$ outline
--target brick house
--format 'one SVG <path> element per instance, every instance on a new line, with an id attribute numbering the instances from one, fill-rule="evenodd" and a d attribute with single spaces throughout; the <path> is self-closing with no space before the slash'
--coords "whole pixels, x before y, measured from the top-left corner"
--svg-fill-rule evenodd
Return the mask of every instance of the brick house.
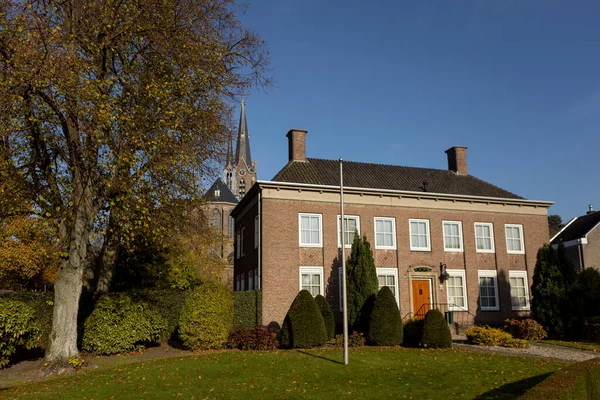
<path id="1" fill-rule="evenodd" d="M 529 311 L 531 282 L 537 251 L 549 238 L 547 211 L 553 202 L 528 200 L 467 174 L 466 146 L 447 149 L 448 170 L 442 170 L 344 161 L 344 212 L 345 256 L 349 256 L 351 239 L 355 230 L 367 237 L 373 250 L 380 286 L 389 286 L 395 294 L 403 317 L 411 316 L 424 309 L 445 305 L 448 310 L 471 315 L 481 323 L 500 323 L 507 317 L 526 315 Z M 340 246 L 339 161 L 306 158 L 306 130 L 290 130 L 287 135 L 289 142 L 289 161 L 271 181 L 257 181 L 232 212 L 236 230 L 234 276 L 236 290 L 261 289 L 263 324 L 281 323 L 298 290 L 307 289 L 314 295 L 323 293 L 334 310 L 340 310 Z"/>
<path id="2" fill-rule="evenodd" d="M 565 247 L 566 252 L 569 259 L 577 269 L 592 268 L 600 269 L 600 212 L 594 211 L 590 204 L 589 210 L 585 215 L 573 218 L 551 239 L 551 243 L 555 248 L 561 241 Z"/>

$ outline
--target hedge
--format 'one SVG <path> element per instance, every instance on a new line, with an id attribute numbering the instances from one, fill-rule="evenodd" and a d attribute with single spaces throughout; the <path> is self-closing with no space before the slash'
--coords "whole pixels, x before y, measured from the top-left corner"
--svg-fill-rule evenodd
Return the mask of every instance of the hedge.
<path id="1" fill-rule="evenodd" d="M 20 301 L 5 298 L 0 300 L 0 369 L 6 366 L 19 348 L 31 349 L 39 345 L 41 331 L 37 323 L 34 308 Z"/>
<path id="2" fill-rule="evenodd" d="M 224 285 L 210 281 L 206 281 L 200 285 L 194 288 L 186 299 L 179 318 L 178 334 L 184 346 L 191 349 L 211 349 L 225 347 L 231 330 L 233 319 L 233 301 L 231 293 Z"/>
<path id="3" fill-rule="evenodd" d="M 54 294 L 51 292 L 13 292 L 3 293 L 0 298 L 15 300 L 26 304 L 34 310 L 35 322 L 36 326 L 41 330 L 40 337 L 38 344 L 40 348 L 45 350 L 49 344 L 49 338 L 52 327 Z"/>
<path id="4" fill-rule="evenodd" d="M 331 307 L 325 298 L 321 295 L 317 295 L 315 298 L 315 302 L 316 302 L 319 308 L 324 321 L 327 335 L 327 340 L 333 339 L 335 335 L 335 319 Z"/>
<path id="5" fill-rule="evenodd" d="M 570 365 L 552 374 L 546 379 L 526 392 L 521 398 L 526 400 L 543 399 L 566 400 L 575 400 L 600 399 L 600 357 L 586 361 Z"/>
<path id="6" fill-rule="evenodd" d="M 159 313 L 151 309 L 149 305 L 143 302 L 134 300 L 127 293 L 105 295 L 98 301 L 95 308 L 85 322 L 82 343 L 82 349 L 94 354 L 103 354 L 107 355 L 127 352 L 141 348 L 151 344 L 157 343 L 161 336 L 167 328 L 167 322 Z"/>
<path id="7" fill-rule="evenodd" d="M 384 286 L 376 296 L 368 324 L 367 335 L 367 343 L 380 346 L 396 346 L 401 344 L 403 339 L 403 330 L 401 318 L 394 294 L 389 287 Z"/>
<path id="8" fill-rule="evenodd" d="M 452 345 L 452 337 L 447 323 L 442 313 L 436 309 L 431 309 L 425 315 L 423 327 L 422 346 L 428 348 L 450 348 Z"/>
<path id="9" fill-rule="evenodd" d="M 139 290 L 131 292 L 131 297 L 139 301 L 145 302 L 153 310 L 159 313 L 166 321 L 167 327 L 158 338 L 162 342 L 176 339 L 178 324 L 181 311 L 186 300 L 189 295 L 190 291 L 167 289 L 162 290 L 157 289 L 155 290 Z"/>
<path id="10" fill-rule="evenodd" d="M 233 325 L 232 329 L 240 329 L 249 330 L 253 328 L 254 326 L 262 324 L 262 292 L 259 290 L 252 290 L 250 291 L 239 291 L 233 293 L 234 310 Z"/>
<path id="11" fill-rule="evenodd" d="M 281 334 L 281 342 L 283 347 L 290 348 L 309 348 L 323 345 L 327 340 L 327 334 L 324 321 L 320 311 L 312 295 L 306 290 L 301 290 L 292 303 L 283 323 Z"/>
<path id="12" fill-rule="evenodd" d="M 411 318 L 404 323 L 403 332 L 403 346 L 408 347 L 420 347 L 423 333 L 423 329 L 424 319 Z"/>

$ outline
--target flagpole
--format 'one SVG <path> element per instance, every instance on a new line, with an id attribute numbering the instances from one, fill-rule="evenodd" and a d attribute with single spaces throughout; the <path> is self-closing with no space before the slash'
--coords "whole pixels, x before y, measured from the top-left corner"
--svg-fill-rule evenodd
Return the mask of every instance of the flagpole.
<path id="1" fill-rule="evenodd" d="M 340 209 L 341 247 L 342 269 L 342 291 L 343 313 L 343 334 L 344 338 L 343 342 L 344 354 L 344 364 L 348 365 L 349 362 L 348 357 L 348 326 L 347 303 L 347 290 L 346 273 L 345 250 L 344 208 L 343 191 L 343 159 L 339 158 L 340 168 Z"/>

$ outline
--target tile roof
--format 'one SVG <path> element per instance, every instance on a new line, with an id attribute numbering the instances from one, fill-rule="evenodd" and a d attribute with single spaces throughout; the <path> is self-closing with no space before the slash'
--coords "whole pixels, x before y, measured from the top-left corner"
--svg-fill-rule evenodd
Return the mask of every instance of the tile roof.
<path id="1" fill-rule="evenodd" d="M 216 202 L 225 202 L 237 204 L 239 201 L 235 195 L 231 191 L 227 185 L 223 182 L 221 178 L 218 178 L 208 190 L 204 196 L 207 201 Z M 219 196 L 216 195 L 216 190 L 219 190 Z"/>
<path id="2" fill-rule="evenodd" d="M 596 211 L 579 217 L 573 220 L 561 231 L 552 239 L 552 244 L 556 244 L 561 241 L 566 242 L 573 240 L 582 238 L 600 223 L 600 211 Z"/>
<path id="3" fill-rule="evenodd" d="M 452 171 L 435 169 L 344 161 L 344 186 L 350 187 L 437 193 L 515 199 L 524 199 L 519 196 L 470 175 L 458 175 Z M 276 174 L 272 181 L 335 186 L 339 184 L 339 161 L 311 158 L 307 158 L 306 162 L 290 162 Z"/>

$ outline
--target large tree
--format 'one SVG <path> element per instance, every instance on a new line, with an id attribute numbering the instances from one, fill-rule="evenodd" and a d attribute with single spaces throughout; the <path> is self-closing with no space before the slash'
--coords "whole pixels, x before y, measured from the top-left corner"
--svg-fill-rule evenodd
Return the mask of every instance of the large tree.
<path id="1" fill-rule="evenodd" d="M 54 366 L 78 354 L 76 321 L 84 267 L 89 243 L 94 234 L 110 236 L 108 229 L 118 227 L 119 240 L 134 240 L 137 232 L 150 226 L 156 209 L 167 209 L 196 198 L 203 177 L 223 148 L 231 123 L 231 101 L 254 83 L 265 83 L 265 72 L 268 65 L 267 54 L 261 39 L 243 27 L 237 15 L 238 7 L 230 0 L 0 0 L 0 124 L 3 154 L 12 161 L 6 165 L 9 174 L 21 176 L 25 190 L 30 196 L 33 212 L 55 221 L 60 252 L 56 282 L 53 324 L 47 358 Z"/>
<path id="2" fill-rule="evenodd" d="M 370 244 L 365 235 L 361 238 L 356 231 L 354 237 L 351 249 L 351 253 L 347 261 L 347 290 L 348 322 L 354 331 L 366 332 L 368 320 L 378 289 L 378 281 L 375 263 Z"/>

